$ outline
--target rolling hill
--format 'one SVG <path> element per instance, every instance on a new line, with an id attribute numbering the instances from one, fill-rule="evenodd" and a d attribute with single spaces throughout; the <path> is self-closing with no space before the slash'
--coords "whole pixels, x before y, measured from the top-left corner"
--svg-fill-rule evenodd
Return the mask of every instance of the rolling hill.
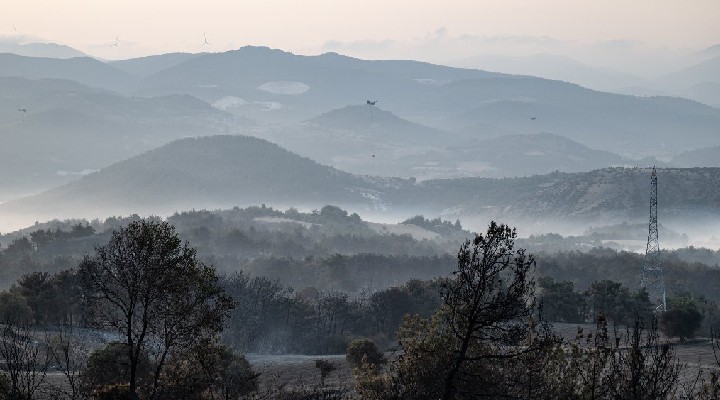
<path id="1" fill-rule="evenodd" d="M 166 213 L 181 209 L 228 206 L 263 203 L 282 204 L 287 206 L 322 205 L 335 202 L 343 204 L 371 204 L 369 197 L 376 185 L 367 183 L 365 179 L 327 167 L 289 152 L 267 141 L 246 136 L 215 136 L 179 140 L 90 174 L 78 180 L 32 197 L 3 204 L 1 212 L 15 215 L 31 215 L 40 210 L 48 216 L 59 215 L 66 216 L 97 215 L 123 213 Z"/>

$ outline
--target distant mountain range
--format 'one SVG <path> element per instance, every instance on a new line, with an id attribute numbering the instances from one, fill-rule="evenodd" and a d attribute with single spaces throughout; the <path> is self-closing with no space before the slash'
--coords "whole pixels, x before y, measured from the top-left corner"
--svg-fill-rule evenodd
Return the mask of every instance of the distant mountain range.
<path id="1" fill-rule="evenodd" d="M 334 110 L 311 119 L 304 123 L 267 132 L 263 137 L 288 149 L 328 165 L 357 174 L 412 177 L 422 180 L 437 178 L 472 176 L 495 177 L 526 176 L 547 173 L 557 170 L 571 172 L 621 165 L 635 165 L 635 162 L 606 151 L 594 150 L 561 136 L 547 133 L 491 135 L 487 137 L 461 131 L 447 131 L 430 128 L 410 122 L 378 107 L 371 108 L 367 105 L 356 105 Z"/>
<path id="2" fill-rule="evenodd" d="M 405 119 L 444 130 L 463 129 L 467 132 L 476 126 L 475 135 L 483 136 L 483 130 L 504 131 L 516 134 L 549 132 L 561 135 L 590 147 L 642 158 L 648 150 L 663 155 L 670 149 L 683 149 L 689 140 L 699 147 L 720 144 L 714 133 L 720 118 L 720 111 L 685 100 L 668 98 L 644 98 L 598 92 L 563 82 L 537 78 L 446 67 L 410 61 L 364 61 L 331 53 L 318 56 L 300 56 L 265 48 L 246 47 L 232 52 L 201 55 L 145 78 L 139 85 L 138 94 L 188 93 L 217 105 L 226 111 L 266 121 L 296 122 L 348 104 L 357 104 L 366 100 L 379 100 L 378 105 Z M 676 133 L 682 130 L 685 136 L 681 140 Z"/>
<path id="3" fill-rule="evenodd" d="M 315 56 L 302 56 L 261 47 L 246 47 L 223 53 L 193 54 L 175 53 L 107 63 L 85 58 L 64 60 L 31 58 L 7 55 L 0 59 L 0 76 L 22 76 L 33 79 L 44 78 L 72 79 L 85 84 L 136 96 L 158 96 L 176 94 L 190 94 L 229 113 L 268 122 L 296 123 L 346 105 L 362 103 L 366 100 L 378 100 L 380 106 L 407 120 L 445 130 L 462 130 L 482 136 L 486 130 L 516 134 L 551 132 L 594 148 L 633 157 L 644 157 L 648 151 L 663 156 L 670 150 L 689 150 L 688 141 L 695 147 L 706 147 L 720 144 L 714 134 L 720 120 L 720 110 L 677 98 L 644 98 L 599 92 L 564 82 L 531 77 L 447 67 L 412 61 L 366 61 L 331 53 Z"/>
<path id="4" fill-rule="evenodd" d="M 484 55 L 470 57 L 457 61 L 457 65 L 470 68 L 475 68 L 505 73 L 532 76 L 575 83 L 581 86 L 596 90 L 609 91 L 613 92 L 623 87 L 640 86 L 646 83 L 644 79 L 616 71 L 590 66 L 566 56 L 551 54 L 537 54 L 526 56 Z"/>
<path id="5" fill-rule="evenodd" d="M 527 225 L 529 230 L 560 224 L 572 224 L 576 226 L 605 225 L 624 221 L 635 222 L 646 219 L 649 188 L 649 170 L 634 168 L 609 168 L 580 173 L 554 173 L 529 177 L 500 179 L 482 178 L 443 179 L 418 182 L 410 179 L 363 177 L 340 171 L 294 154 L 264 140 L 241 136 L 216 136 L 193 139 L 183 139 L 90 174 L 76 181 L 38 195 L 0 205 L 0 218 L 25 222 L 60 217 L 83 217 L 106 216 L 121 213 L 163 213 L 192 208 L 213 208 L 264 203 L 280 207 L 318 207 L 330 203 L 360 211 L 409 215 L 424 213 L 472 221 L 496 219 Z M 689 224 L 695 218 L 711 218 L 720 211 L 720 170 L 716 168 L 660 169 L 660 194 L 664 221 L 684 221 Z"/>
<path id="6" fill-rule="evenodd" d="M 0 53 L 11 53 L 17 55 L 32 57 L 54 58 L 65 59 L 77 57 L 89 57 L 88 55 L 78 50 L 65 45 L 53 43 L 19 43 L 16 41 L 6 39 L 4 40 L 0 40 Z"/>
<path id="7" fill-rule="evenodd" d="M 644 164 L 653 157 L 669 159 L 683 151 L 719 146 L 720 110 L 694 101 L 671 97 L 640 97 L 600 92 L 562 81 L 442 66 L 413 61 L 367 61 L 331 53 L 315 56 L 302 56 L 262 47 L 245 47 L 235 51 L 207 54 L 174 53 L 106 63 L 88 57 L 64 59 L 0 54 L 0 137 L 6 145 L 0 149 L 0 201 L 44 190 L 182 137 L 223 134 L 242 134 L 267 139 L 301 155 L 355 174 L 427 178 L 524 176 L 559 171 L 583 171 L 610 166 Z M 712 99 L 714 85 L 699 87 Z M 365 100 L 378 100 L 377 106 L 369 109 Z"/>

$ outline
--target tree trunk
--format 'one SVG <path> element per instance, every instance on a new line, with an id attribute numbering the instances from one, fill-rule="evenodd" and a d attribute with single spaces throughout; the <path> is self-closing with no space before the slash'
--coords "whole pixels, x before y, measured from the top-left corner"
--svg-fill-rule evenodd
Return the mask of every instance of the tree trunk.
<path id="1" fill-rule="evenodd" d="M 454 383 L 455 377 L 466 357 L 472 334 L 472 328 L 473 324 L 469 324 L 468 329 L 463 339 L 462 345 L 452 368 L 449 372 L 445 380 L 443 392 L 442 400 L 450 400 L 453 398 L 455 390 Z"/>

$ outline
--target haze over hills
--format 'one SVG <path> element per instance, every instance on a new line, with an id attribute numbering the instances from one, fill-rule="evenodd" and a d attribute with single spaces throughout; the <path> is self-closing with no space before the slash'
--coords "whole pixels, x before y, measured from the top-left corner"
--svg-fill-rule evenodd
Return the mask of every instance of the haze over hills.
<path id="1" fill-rule="evenodd" d="M 615 152 L 625 156 L 640 157 L 665 154 L 670 151 L 686 149 L 690 141 L 698 147 L 713 145 L 718 139 L 714 128 L 720 121 L 720 110 L 684 99 L 665 97 L 645 98 L 592 91 L 567 83 L 530 78 L 518 78 L 512 79 L 490 79 L 452 83 L 444 86 L 445 95 L 437 99 L 438 103 L 459 110 L 467 109 L 445 119 L 445 125 L 457 129 L 461 128 L 468 129 L 474 126 L 497 126 L 520 133 L 549 132 L 561 135 L 593 148 Z M 464 107 L 457 103 L 458 92 L 466 93 Z M 469 110 L 467 104 L 474 105 Z"/>
<path id="2" fill-rule="evenodd" d="M 717 144 L 712 140 L 706 140 L 720 119 L 720 111 L 677 99 L 651 99 L 601 93 L 558 81 L 436 66 L 428 64 L 396 61 L 363 61 L 334 54 L 306 57 L 264 48 L 243 48 L 233 52 L 203 55 L 144 79 L 141 92 L 157 94 L 172 91 L 188 93 L 220 106 L 225 110 L 263 120 L 299 121 L 345 104 L 355 104 L 366 99 L 379 99 L 382 107 L 406 119 L 443 129 L 483 124 L 521 134 L 545 131 L 562 135 L 586 145 L 607 151 L 635 153 L 648 148 L 648 135 L 661 139 L 649 144 L 651 151 L 662 152 L 684 143 L 671 140 L 681 123 L 689 136 L 701 143 Z M 527 117 L 536 116 L 546 124 L 539 129 L 527 123 Z M 474 114 L 471 121 L 463 120 L 462 115 Z M 685 122 L 690 119 L 695 120 L 694 126 L 687 127 Z M 592 140 L 608 135 L 610 140 Z M 489 115 L 483 114 L 482 109 L 488 108 Z M 621 137 L 624 141 L 617 144 L 616 137 Z"/>
<path id="3" fill-rule="evenodd" d="M 370 108 L 366 105 L 355 105 L 328 112 L 298 125 L 285 127 L 264 133 L 262 137 L 314 160 L 355 174 L 413 177 L 421 180 L 470 176 L 498 177 L 525 176 L 551 172 L 557 170 L 573 172 L 618 165 L 635 165 L 632 161 L 606 151 L 594 150 L 558 135 L 544 133 L 520 135 L 503 135 L 487 138 L 460 131 L 447 131 L 430 128 L 407 121 L 379 107 Z"/>
<path id="4" fill-rule="evenodd" d="M 138 77 L 144 78 L 166 69 L 182 63 L 196 57 L 201 56 L 201 54 L 185 53 L 166 53 L 168 54 L 154 55 L 124 60 L 113 61 L 109 61 L 108 64 Z"/>
<path id="5" fill-rule="evenodd" d="M 683 152 L 673 157 L 672 162 L 675 165 L 682 167 L 720 167 L 720 146 L 716 146 L 714 147 L 704 148 Z"/>
<path id="6" fill-rule="evenodd" d="M 19 195 L 42 191 L 145 151 L 182 137 L 224 132 L 230 121 L 233 127 L 239 125 L 233 116 L 223 113 L 190 96 L 174 95 L 155 98 L 127 98 L 111 92 L 92 88 L 67 80 L 29 80 L 18 78 L 0 78 L 0 137 L 3 141 L 0 151 L 0 202 Z"/>
<path id="7" fill-rule="evenodd" d="M 664 76 L 657 80 L 661 86 L 677 89 L 684 89 L 702 83 L 707 82 L 720 83 L 720 53 L 708 59 L 699 62 L 689 67 Z"/>
<path id="8" fill-rule="evenodd" d="M 475 78 L 497 75 L 482 71 L 457 69 L 412 61 L 366 61 L 330 53 L 317 56 L 300 56 L 278 50 L 248 46 L 235 51 L 220 53 L 204 54 L 155 74 L 143 80 L 137 94 L 165 94 L 169 92 L 188 93 L 212 103 L 230 97 L 242 100 L 235 111 L 253 118 L 268 120 L 300 121 L 345 104 L 350 104 L 365 99 L 382 98 L 383 103 L 388 105 L 404 103 L 409 96 L 426 96 L 428 85 L 447 80 Z"/>
<path id="9" fill-rule="evenodd" d="M 623 158 L 613 153 L 605 151 L 592 149 L 559 135 L 547 133 L 539 133 L 523 135 L 510 135 L 483 140 L 476 143 L 457 143 L 449 148 L 448 158 L 456 160 L 457 167 L 469 170 L 468 176 L 506 177 L 535 175 L 549 173 L 554 171 L 575 172 L 586 171 L 613 166 L 632 165 L 632 161 Z"/>
<path id="10" fill-rule="evenodd" d="M 100 61 L 87 57 L 80 57 L 65 59 L 18 56 L 14 54 L 0 54 L 0 77 L 21 77 L 29 79 L 63 79 L 72 80 L 88 86 L 117 91 L 125 91 L 134 86 L 137 78 L 121 70 Z"/>
<path id="11" fill-rule="evenodd" d="M 683 96 L 683 97 L 690 98 L 695 100 L 712 106 L 716 108 L 720 108 L 720 83 L 712 82 L 703 82 L 677 92 Z"/>
<path id="12" fill-rule="evenodd" d="M 411 61 L 368 61 L 329 53 L 318 56 L 302 56 L 261 47 L 245 47 L 233 52 L 205 54 L 175 53 L 107 63 L 87 58 L 55 59 L 0 55 L 0 75 L 26 75 L 33 81 L 2 79 L 7 95 L 0 99 L 0 135 L 13 145 L 3 149 L 8 164 L 28 166 L 15 174 L 5 173 L 0 201 L 45 189 L 182 137 L 226 133 L 240 133 L 268 139 L 297 153 L 356 174 L 413 177 L 420 179 L 471 176 L 521 176 L 554 171 L 582 171 L 616 165 L 634 165 L 654 156 L 669 159 L 681 151 L 720 145 L 720 109 L 678 98 L 662 97 L 643 98 L 595 91 L 561 81 L 456 68 Z M 48 80 L 33 80 L 43 77 L 64 77 L 93 87 Z M 366 99 L 380 101 L 372 111 L 364 104 Z M 249 123 L 248 117 L 257 118 L 261 123 Z"/>
<path id="13" fill-rule="evenodd" d="M 363 61 L 334 54 L 306 57 L 263 48 L 244 48 L 234 52 L 204 55 L 144 79 L 142 86 L 152 93 L 172 90 L 190 93 L 220 106 L 227 111 L 264 120 L 295 121 L 308 118 L 344 104 L 356 104 L 366 99 L 379 99 L 382 107 L 406 119 L 445 130 L 481 126 L 474 134 L 482 136 L 485 129 L 521 134 L 547 132 L 559 134 L 591 147 L 637 157 L 646 157 L 648 150 L 662 156 L 670 149 L 684 149 L 688 140 L 677 140 L 676 132 L 681 129 L 699 146 L 717 145 L 714 130 L 720 120 L 720 111 L 680 99 L 642 98 L 597 92 L 562 82 L 399 61 Z M 539 118 L 535 124 L 528 123 L 530 115 Z"/>
<path id="14" fill-rule="evenodd" d="M 298 156 L 264 140 L 241 136 L 215 136 L 193 139 L 183 139 L 83 177 L 76 181 L 36 196 L 0 205 L 0 214 L 5 222 L 13 220 L 20 226 L 32 221 L 55 217 L 102 216 L 133 212 L 166 214 L 178 210 L 194 208 L 213 208 L 264 203 L 278 207 L 297 207 L 316 208 L 331 203 L 354 210 L 391 215 L 440 215 L 482 225 L 491 218 L 522 224 L 529 230 L 561 226 L 583 226 L 643 220 L 647 218 L 648 169 L 612 168 L 580 173 L 557 173 L 510 179 L 470 178 L 431 180 L 420 182 L 406 179 L 361 177 L 337 170 Z M 701 217 L 709 224 L 720 203 L 720 193 L 712 188 L 720 187 L 720 170 L 711 168 L 694 169 L 663 169 L 659 173 L 662 178 L 660 189 L 665 224 L 689 223 Z"/>
<path id="15" fill-rule="evenodd" d="M 408 121 L 378 107 L 371 108 L 367 105 L 351 105 L 339 109 L 333 110 L 298 124 L 271 129 L 257 134 L 288 149 L 325 164 L 358 174 L 411 177 L 423 178 L 424 173 L 415 169 L 438 155 L 446 152 L 445 148 L 453 139 L 454 135 L 449 132 L 427 127 Z"/>
<path id="16" fill-rule="evenodd" d="M 382 107 L 405 119 L 445 130 L 461 129 L 482 136 L 485 130 L 518 134 L 549 132 L 561 135 L 590 147 L 634 157 L 646 157 L 648 152 L 664 155 L 669 149 L 688 150 L 687 140 L 695 141 L 694 147 L 719 145 L 713 133 L 720 120 L 720 110 L 683 100 L 664 98 L 643 98 L 598 92 L 563 82 L 538 78 L 447 67 L 411 61 L 366 61 L 331 53 L 315 56 L 302 56 L 261 47 L 245 47 L 235 51 L 203 54 L 169 54 L 104 64 L 91 59 L 48 60 L 6 55 L 11 62 L 2 64 L 0 75 L 17 75 L 31 78 L 54 77 L 74 79 L 92 86 L 115 89 L 126 94 L 149 96 L 176 94 L 191 94 L 224 111 L 272 123 L 283 122 L 297 123 L 348 104 L 358 104 L 366 99 L 379 100 Z M 676 131 L 684 131 L 684 140 L 677 140 Z M 528 123 L 531 116 L 538 117 L 534 124 Z"/>
<path id="17" fill-rule="evenodd" d="M 496 55 L 480 55 L 459 60 L 455 64 L 461 66 L 505 73 L 533 76 L 574 83 L 591 89 L 615 93 L 642 96 L 675 96 L 697 101 L 717 108 L 720 104 L 720 91 L 715 86 L 720 83 L 720 44 L 675 61 L 678 67 L 659 76 L 635 76 L 618 71 L 585 64 L 569 57 L 555 54 L 538 54 L 522 56 Z"/>
<path id="18" fill-rule="evenodd" d="M 553 54 L 536 54 L 527 56 L 491 55 L 480 55 L 460 60 L 456 63 L 461 66 L 511 74 L 527 75 L 573 83 L 592 89 L 614 92 L 621 88 L 632 86 L 641 86 L 645 84 L 644 79 L 617 71 L 591 66 L 580 62 L 570 57 Z"/>
<path id="19" fill-rule="evenodd" d="M 88 55 L 76 49 L 65 45 L 53 43 L 36 43 L 32 42 L 26 43 L 5 39 L 0 39 L 0 53 L 10 53 L 22 56 L 65 59 L 79 57 L 89 57 Z"/>

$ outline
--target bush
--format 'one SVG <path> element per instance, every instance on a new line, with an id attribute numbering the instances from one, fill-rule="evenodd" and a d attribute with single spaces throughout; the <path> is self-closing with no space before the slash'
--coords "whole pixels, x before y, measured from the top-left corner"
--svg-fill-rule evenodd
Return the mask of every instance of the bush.
<path id="1" fill-rule="evenodd" d="M 366 363 L 376 366 L 377 367 L 387 362 L 382 352 L 379 351 L 375 343 L 371 340 L 367 338 L 360 338 L 352 341 L 347 348 L 346 358 L 348 362 L 353 368 L 357 368 L 361 366 L 364 358 Z"/>
<path id="2" fill-rule="evenodd" d="M 89 392 L 108 393 L 117 393 L 118 388 L 129 383 L 130 377 L 127 344 L 119 342 L 112 342 L 106 346 L 93 352 L 88 359 L 87 365 L 81 376 L 84 388 Z M 149 383 L 152 369 L 150 360 L 145 353 L 141 358 L 137 371 L 137 376 L 140 388 L 145 384 Z"/>
<path id="3" fill-rule="evenodd" d="M 0 292 L 0 323 L 17 323 L 22 324 L 31 322 L 33 313 L 32 309 L 27 303 L 27 299 L 18 293 L 8 292 Z"/>
<path id="4" fill-rule="evenodd" d="M 694 337 L 696 332 L 700 327 L 704 317 L 698 306 L 697 302 L 688 294 L 684 294 L 669 300 L 669 309 L 660 315 L 659 320 L 659 325 L 662 332 L 669 337 L 679 337 L 681 341 Z"/>
<path id="5" fill-rule="evenodd" d="M 157 398 L 170 399 L 193 398 L 240 398 L 251 393 L 257 389 L 257 375 L 253 372 L 249 363 L 243 355 L 234 353 L 230 348 L 213 342 L 202 344 L 188 351 L 176 355 L 168 364 L 160 382 L 161 387 Z"/>

